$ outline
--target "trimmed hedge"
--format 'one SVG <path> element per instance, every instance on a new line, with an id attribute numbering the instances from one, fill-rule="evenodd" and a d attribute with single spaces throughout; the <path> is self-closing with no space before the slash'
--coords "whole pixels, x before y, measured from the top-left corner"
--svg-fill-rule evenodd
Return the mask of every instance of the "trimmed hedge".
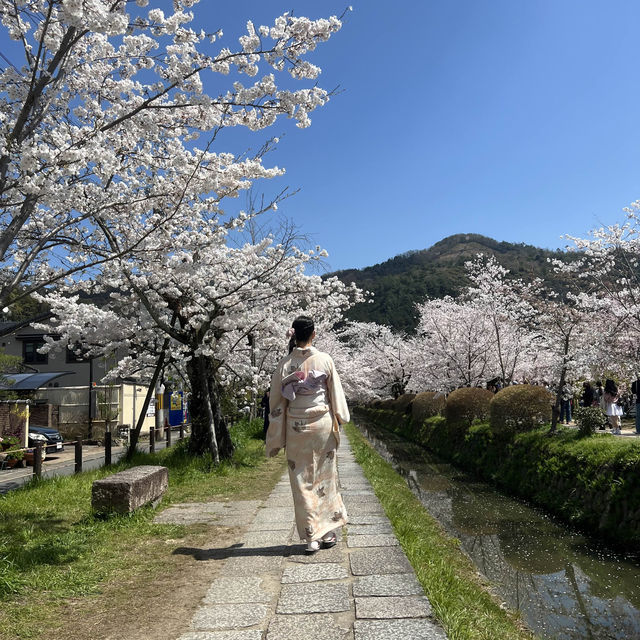
<path id="1" fill-rule="evenodd" d="M 360 407 L 354 413 L 383 428 L 389 429 L 422 445 L 439 456 L 487 481 L 552 512 L 565 521 L 583 528 L 626 550 L 640 551 L 640 441 L 600 434 L 585 439 L 576 429 L 560 429 L 550 438 L 548 425 L 507 438 L 495 434 L 489 423 L 473 424 L 462 440 L 451 437 L 451 426 L 443 416 L 432 416 L 418 425 L 405 416 L 396 412 Z"/>
<path id="2" fill-rule="evenodd" d="M 407 393 L 400 396 L 392 401 L 389 408 L 395 411 L 402 413 L 410 414 L 411 410 L 412 404 L 417 394 L 411 394 Z"/>
<path id="3" fill-rule="evenodd" d="M 417 394 L 412 404 L 412 419 L 414 423 L 421 424 L 427 418 L 441 414 L 444 410 L 446 403 L 446 395 L 442 392 L 429 392 L 431 391 Z"/>
<path id="4" fill-rule="evenodd" d="M 532 385 L 514 385 L 501 390 L 493 397 L 490 407 L 490 422 L 493 432 L 497 435 L 510 435 L 534 429 L 545 423 L 549 423 L 551 419 L 551 407 L 555 400 L 553 394 L 543 387 Z"/>
<path id="5" fill-rule="evenodd" d="M 495 395 L 489 390 L 475 387 L 469 387 L 467 388 L 459 388 L 450 393 L 447 399 L 444 414 L 447 421 L 451 427 L 455 427 L 459 431 L 464 432 L 470 427 L 474 420 L 486 420 L 489 415 L 490 404 Z"/>

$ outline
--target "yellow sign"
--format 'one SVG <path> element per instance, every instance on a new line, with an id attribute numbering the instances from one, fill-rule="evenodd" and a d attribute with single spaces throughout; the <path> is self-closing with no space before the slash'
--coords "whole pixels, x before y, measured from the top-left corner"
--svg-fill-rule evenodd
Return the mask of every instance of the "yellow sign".
<path id="1" fill-rule="evenodd" d="M 177 410 L 181 410 L 182 408 L 182 396 L 178 393 L 176 392 L 171 394 L 171 402 L 170 407 L 172 411 Z"/>

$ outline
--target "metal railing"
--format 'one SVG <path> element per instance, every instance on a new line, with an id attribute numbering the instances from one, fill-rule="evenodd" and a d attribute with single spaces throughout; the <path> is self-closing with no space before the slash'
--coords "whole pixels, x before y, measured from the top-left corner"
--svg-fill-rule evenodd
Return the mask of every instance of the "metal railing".
<path id="1" fill-rule="evenodd" d="M 165 448 L 172 446 L 172 430 L 178 431 L 178 441 L 185 439 L 185 424 L 181 424 L 177 427 L 167 426 L 158 429 L 152 428 L 149 433 L 149 447 L 150 453 L 154 453 L 158 442 L 164 438 L 166 443 Z M 33 477 L 42 478 L 42 467 L 44 460 L 43 452 L 48 445 L 40 442 L 33 447 L 26 447 L 0 451 L 5 457 L 5 464 L 7 457 L 14 453 L 24 452 L 23 454 L 33 451 Z M 83 469 L 83 439 L 61 442 L 62 446 L 74 446 L 74 473 L 80 473 Z M 112 455 L 113 443 L 112 432 L 107 431 L 104 438 L 104 467 L 112 464 Z M 130 428 L 119 432 L 128 442 Z"/>

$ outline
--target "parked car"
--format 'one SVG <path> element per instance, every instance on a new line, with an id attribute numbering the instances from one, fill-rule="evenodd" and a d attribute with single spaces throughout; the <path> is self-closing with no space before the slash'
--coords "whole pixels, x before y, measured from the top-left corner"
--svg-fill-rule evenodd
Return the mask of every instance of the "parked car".
<path id="1" fill-rule="evenodd" d="M 28 439 L 29 447 L 34 447 L 39 443 L 44 444 L 46 453 L 52 453 L 64 450 L 63 439 L 59 431 L 53 428 L 38 426 L 29 425 Z"/>

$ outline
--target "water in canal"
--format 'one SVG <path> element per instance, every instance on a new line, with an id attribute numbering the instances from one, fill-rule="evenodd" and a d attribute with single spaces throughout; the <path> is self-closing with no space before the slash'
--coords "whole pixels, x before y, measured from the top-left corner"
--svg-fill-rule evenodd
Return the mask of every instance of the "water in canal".
<path id="1" fill-rule="evenodd" d="M 414 493 L 449 534 L 459 539 L 463 548 L 479 569 L 494 585 L 499 595 L 511 608 L 519 610 L 528 626 L 540 637 L 555 640 L 640 639 L 640 559 L 614 552 L 598 541 L 558 523 L 540 511 L 497 491 L 438 459 L 419 446 L 411 444 L 395 435 L 362 422 L 358 425 L 381 455 L 403 474 Z"/>

